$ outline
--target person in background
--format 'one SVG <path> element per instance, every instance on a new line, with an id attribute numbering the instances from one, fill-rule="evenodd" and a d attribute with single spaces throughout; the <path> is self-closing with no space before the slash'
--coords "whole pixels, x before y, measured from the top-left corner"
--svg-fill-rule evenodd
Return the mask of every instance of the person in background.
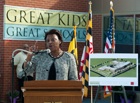
<path id="1" fill-rule="evenodd" d="M 24 62 L 27 57 L 27 53 L 22 51 L 18 53 L 17 53 L 14 58 L 14 65 L 16 69 L 17 79 L 18 77 L 18 83 L 20 94 L 20 99 L 22 102 L 23 103 L 24 103 L 23 96 L 23 94 L 21 90 L 21 87 L 23 87 L 23 84 L 25 80 L 33 80 L 33 74 L 31 74 L 25 75 L 21 77 L 22 76 L 19 76 L 21 71 L 23 71 L 23 70 L 22 66 Z M 29 49 L 29 48 L 28 44 L 24 44 L 22 48 L 23 49 L 28 51 Z"/>
<path id="2" fill-rule="evenodd" d="M 57 30 L 53 29 L 45 33 L 45 41 L 46 49 L 48 49 L 50 50 L 49 54 L 47 51 L 40 52 L 34 55 L 34 53 L 30 54 L 32 53 L 28 53 L 28 55 L 25 62 L 24 63 L 24 72 L 21 72 L 21 75 L 29 74 L 35 72 L 36 77 L 36 80 L 78 80 L 78 77 L 76 61 L 73 54 L 67 52 L 62 50 L 61 47 L 63 41 L 60 32 Z M 31 47 L 30 46 L 29 51 L 32 52 L 37 51 L 37 46 L 35 45 Z"/>

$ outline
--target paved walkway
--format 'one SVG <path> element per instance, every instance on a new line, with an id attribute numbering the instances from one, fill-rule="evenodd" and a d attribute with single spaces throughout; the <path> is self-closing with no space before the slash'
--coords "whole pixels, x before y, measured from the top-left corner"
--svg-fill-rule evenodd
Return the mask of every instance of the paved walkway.
<path id="1" fill-rule="evenodd" d="M 112 103 L 108 100 L 104 99 L 102 100 L 97 100 L 96 103 Z M 82 103 L 91 103 L 91 99 L 89 98 L 85 98 L 87 99 L 84 99 Z"/>

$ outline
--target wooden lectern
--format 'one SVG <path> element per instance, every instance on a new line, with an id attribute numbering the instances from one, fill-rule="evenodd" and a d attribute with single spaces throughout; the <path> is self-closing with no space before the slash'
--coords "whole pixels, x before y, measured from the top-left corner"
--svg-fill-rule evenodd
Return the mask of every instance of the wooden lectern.
<path id="1" fill-rule="evenodd" d="M 25 81 L 24 83 L 24 87 L 21 88 L 23 92 L 24 98 L 24 103 L 82 103 L 82 82 L 80 81 L 63 80 L 62 80 L 44 80 L 39 81 Z"/>

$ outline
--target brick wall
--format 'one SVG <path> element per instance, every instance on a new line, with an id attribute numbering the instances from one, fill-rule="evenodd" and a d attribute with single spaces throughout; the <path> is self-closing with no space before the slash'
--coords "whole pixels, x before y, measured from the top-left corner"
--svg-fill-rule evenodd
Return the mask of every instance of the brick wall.
<path id="1" fill-rule="evenodd" d="M 102 48 L 102 41 L 103 41 L 101 37 L 102 35 L 102 16 L 100 15 L 93 15 L 93 20 L 92 18 L 93 24 L 93 29 L 92 27 L 93 33 L 93 37 L 94 51 L 96 53 L 101 53 L 102 49 L 101 46 Z"/>
<path id="2" fill-rule="evenodd" d="M 3 42 L 2 37 L 3 39 L 3 10 L 4 0 L 1 0 L 0 3 L 1 7 L 0 5 L 0 26 L 1 24 L 0 28 L 0 32 L 1 30 L 0 35 L 0 46 L 1 44 L 0 49 L 0 100 L 2 98 L 3 94 L 3 84 L 4 76 L 3 78 L 4 71 L 3 67 L 4 69 L 4 60 L 3 62 L 4 58 L 4 55 L 3 57 L 4 52 L 4 48 L 3 44 L 4 46 Z"/>
<path id="3" fill-rule="evenodd" d="M 12 68 L 11 63 L 12 53 L 15 49 L 19 48 L 25 43 L 32 45 L 34 44 L 34 41 L 27 41 L 9 40 L 3 40 L 3 5 L 9 5 L 18 6 L 29 7 L 40 8 L 56 10 L 63 10 L 81 12 L 88 12 L 88 0 L 0 0 L 0 13 L 1 11 L 0 18 L 0 25 L 1 23 L 0 29 L 1 33 L 0 31 L 0 66 L 0 100 L 4 100 L 4 101 L 8 100 L 6 94 L 9 89 L 11 89 L 11 85 L 12 81 L 11 82 L 12 74 Z M 94 16 L 93 17 L 93 34 L 94 48 L 94 52 L 101 52 L 101 26 L 102 28 L 101 23 L 102 18 L 100 15 L 96 15 Z M 84 43 L 79 42 L 78 45 L 79 61 L 80 61 L 83 49 L 83 47 Z M 63 43 L 63 45 L 62 49 L 66 51 L 67 51 L 69 43 Z M 44 47 L 44 42 L 38 42 L 39 49 L 43 49 Z M 17 80 L 15 76 L 15 82 L 14 84 L 16 89 L 17 85 Z"/>

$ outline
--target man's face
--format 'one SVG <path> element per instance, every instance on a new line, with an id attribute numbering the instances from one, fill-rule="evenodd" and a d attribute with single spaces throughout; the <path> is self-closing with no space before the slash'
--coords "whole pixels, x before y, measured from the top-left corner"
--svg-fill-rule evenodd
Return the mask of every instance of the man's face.
<path id="1" fill-rule="evenodd" d="M 24 50 L 30 51 L 29 50 L 29 46 L 28 45 L 24 45 Z M 26 52 L 23 53 L 28 54 Z"/>

